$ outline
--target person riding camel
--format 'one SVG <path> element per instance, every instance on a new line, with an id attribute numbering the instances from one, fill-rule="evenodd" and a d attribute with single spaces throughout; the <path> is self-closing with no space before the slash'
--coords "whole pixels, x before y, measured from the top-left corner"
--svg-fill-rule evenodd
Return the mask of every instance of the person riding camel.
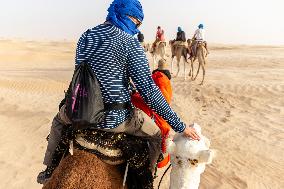
<path id="1" fill-rule="evenodd" d="M 160 129 L 162 138 L 161 148 L 162 154 L 163 159 L 160 159 L 157 165 L 158 168 L 162 168 L 168 164 L 170 160 L 170 158 L 167 152 L 166 145 L 166 139 L 168 138 L 169 134 L 171 128 L 167 122 L 153 111 L 144 101 L 140 94 L 135 90 L 131 92 L 131 103 L 137 108 L 143 111 L 149 117 L 153 119 L 156 124 Z M 167 66 L 165 60 L 161 59 L 158 63 L 158 68 L 152 72 L 152 77 L 155 83 L 168 103 L 170 104 L 172 97 L 172 89 L 170 81 L 171 80 L 171 76 L 170 72 L 167 68 Z M 60 156 L 59 159 L 65 158 L 64 154 L 55 154 L 59 152 L 58 151 L 53 154 L 54 158 L 59 158 L 56 156 Z"/>
<path id="2" fill-rule="evenodd" d="M 200 139 L 192 125 L 194 124 L 187 125 L 183 122 L 172 109 L 153 80 L 145 53 L 138 40 L 134 36 L 139 32 L 138 27 L 143 23 L 144 15 L 142 6 L 138 0 L 114 0 L 109 7 L 106 22 L 84 32 L 78 41 L 75 61 L 75 65 L 78 66 L 82 63 L 87 63 L 95 74 L 98 81 L 103 102 L 112 105 L 113 109 L 104 112 L 105 116 L 96 126 L 97 130 L 115 133 L 124 133 L 138 137 L 153 138 L 148 144 L 149 149 L 150 165 L 149 169 L 153 170 L 160 154 L 161 138 L 161 134 L 159 129 L 151 119 L 139 109 L 134 108 L 130 100 L 131 97 L 129 91 L 131 81 L 133 82 L 137 90 L 150 109 L 167 122 L 175 132 L 182 133 L 186 136 L 196 140 Z M 46 182 L 51 176 L 57 165 L 52 164 L 52 158 L 61 138 L 63 130 L 71 123 L 66 113 L 66 105 L 63 105 L 53 120 L 43 164 L 47 166 L 45 170 L 38 174 L 37 181 L 42 184 Z"/>
<path id="3" fill-rule="evenodd" d="M 196 30 L 192 39 L 193 41 L 192 48 L 194 57 L 196 55 L 197 47 L 197 43 L 200 42 L 204 43 L 205 48 L 207 52 L 208 55 L 209 53 L 207 46 L 207 43 L 205 39 L 205 35 L 204 32 L 205 34 L 204 26 L 203 24 L 199 24 L 198 29 Z"/>
<path id="4" fill-rule="evenodd" d="M 183 31 L 181 27 L 178 27 L 178 32 L 177 33 L 176 40 L 174 41 L 185 42 L 186 42 L 186 35 L 184 31 Z"/>
<path id="5" fill-rule="evenodd" d="M 162 26 L 159 26 L 157 27 L 156 38 L 152 46 L 152 51 L 150 52 L 154 52 L 156 47 L 157 47 L 157 43 L 158 44 L 161 42 L 165 42 L 164 30 L 160 27 Z"/>
<path id="6" fill-rule="evenodd" d="M 186 46 L 186 35 L 184 31 L 183 31 L 181 27 L 178 27 L 178 30 L 176 38 L 173 43 L 173 52 L 175 52 L 176 47 L 180 45 L 181 47 L 182 45 Z M 171 55 L 174 56 L 176 55 Z"/>

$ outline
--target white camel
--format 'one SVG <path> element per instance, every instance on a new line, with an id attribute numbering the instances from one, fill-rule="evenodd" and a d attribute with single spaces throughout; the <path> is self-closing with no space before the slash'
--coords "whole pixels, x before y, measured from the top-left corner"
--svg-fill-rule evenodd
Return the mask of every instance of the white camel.
<path id="1" fill-rule="evenodd" d="M 176 134 L 173 140 L 169 140 L 167 144 L 171 159 L 172 168 L 170 176 L 170 189 L 198 189 L 200 182 L 200 177 L 202 173 L 203 173 L 205 169 L 205 165 L 211 163 L 214 156 L 214 150 L 209 149 L 210 145 L 210 141 L 206 137 L 201 134 L 201 129 L 199 125 L 195 124 L 194 127 L 201 138 L 200 141 L 194 140 L 188 139 L 190 138 L 186 138 L 181 134 Z"/>

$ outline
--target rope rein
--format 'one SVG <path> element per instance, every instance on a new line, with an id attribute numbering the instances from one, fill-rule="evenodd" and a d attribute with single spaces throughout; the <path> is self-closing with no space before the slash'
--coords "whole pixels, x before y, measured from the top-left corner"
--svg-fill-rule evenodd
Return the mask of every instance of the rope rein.
<path id="1" fill-rule="evenodd" d="M 168 171 L 172 165 L 171 163 L 165 171 L 161 178 L 160 183 L 159 181 L 158 189 L 160 189 L 161 181 L 162 183 L 163 178 Z"/>

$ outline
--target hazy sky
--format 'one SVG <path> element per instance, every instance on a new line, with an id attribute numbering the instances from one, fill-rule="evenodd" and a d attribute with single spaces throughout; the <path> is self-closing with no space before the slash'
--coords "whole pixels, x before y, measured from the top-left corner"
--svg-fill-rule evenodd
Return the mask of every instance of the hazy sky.
<path id="1" fill-rule="evenodd" d="M 187 34 L 187 38 L 192 37 L 194 31 L 199 23 L 205 24 L 207 42 L 212 43 L 264 44 L 277 44 L 284 45 L 284 0 L 141 0 L 145 13 L 145 19 L 141 29 L 148 41 L 154 39 L 156 28 L 160 24 L 165 30 L 167 39 L 173 38 L 176 33 L 177 27 L 181 26 Z M 107 14 L 107 9 L 112 0 L 0 0 L 0 37 L 9 38 L 15 37 L 29 39 L 60 39 L 77 40 L 86 29 L 91 28 L 103 22 Z"/>

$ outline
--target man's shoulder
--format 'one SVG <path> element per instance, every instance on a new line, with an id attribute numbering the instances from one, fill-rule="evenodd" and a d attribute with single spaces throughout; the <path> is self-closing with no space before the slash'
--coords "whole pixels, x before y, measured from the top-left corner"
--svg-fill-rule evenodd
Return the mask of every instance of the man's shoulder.
<path id="1" fill-rule="evenodd" d="M 89 33 L 104 32 L 110 32 L 114 30 L 115 30 L 114 26 L 109 24 L 100 24 L 96 26 L 87 30 Z"/>
<path id="2" fill-rule="evenodd" d="M 111 36 L 115 38 L 120 38 L 126 41 L 134 40 L 134 36 L 131 35 L 125 32 L 114 25 L 110 24 L 103 23 L 105 24 L 100 24 L 92 28 L 88 29 L 85 33 L 87 33 L 87 35 L 96 36 Z"/>

